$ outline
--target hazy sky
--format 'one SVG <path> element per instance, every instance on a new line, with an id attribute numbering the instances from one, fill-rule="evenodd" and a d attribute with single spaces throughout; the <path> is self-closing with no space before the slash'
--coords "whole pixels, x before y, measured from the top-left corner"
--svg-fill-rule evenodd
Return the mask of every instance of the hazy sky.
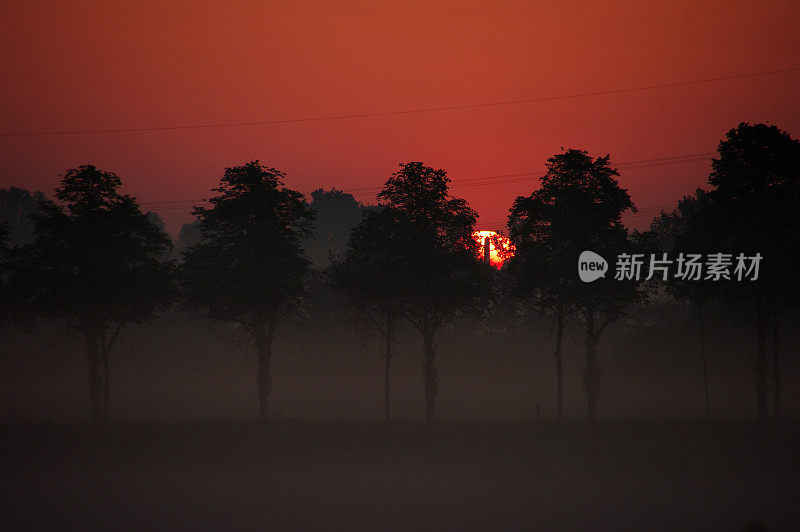
<path id="1" fill-rule="evenodd" d="M 619 89 L 800 67 L 800 3 L 796 2 L 451 2 L 172 2 L 48 2 L 2 0 L 0 36 L 0 132 L 28 132 L 136 128 L 290 119 L 466 105 Z M 662 89 L 494 107 L 393 116 L 237 127 L 121 133 L 0 137 L 0 186 L 13 185 L 50 192 L 62 171 L 88 162 L 121 175 L 127 191 L 145 202 L 206 198 L 225 167 L 256 159 L 287 172 L 287 185 L 307 193 L 317 187 L 349 188 L 381 185 L 401 161 L 419 160 L 448 170 L 453 179 L 542 171 L 545 159 L 563 146 L 583 148 L 596 155 L 610 153 L 616 163 L 713 151 L 725 132 L 741 121 L 772 123 L 800 137 L 800 72 Z M 621 180 L 645 215 L 629 219 L 634 226 L 646 222 L 655 207 L 667 206 L 706 182 L 707 161 L 623 171 Z M 534 180 L 453 189 L 480 212 L 483 228 L 494 229 L 505 216 L 514 197 L 534 190 L 538 181 Z M 147 206 L 162 213 L 172 231 L 189 218 L 188 209 Z M 373 202 L 374 193 L 358 197 Z"/>

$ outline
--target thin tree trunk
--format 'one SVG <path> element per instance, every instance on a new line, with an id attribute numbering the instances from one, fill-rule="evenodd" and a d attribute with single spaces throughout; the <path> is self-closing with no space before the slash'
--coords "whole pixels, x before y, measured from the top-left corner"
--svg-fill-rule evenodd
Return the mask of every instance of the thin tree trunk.
<path id="1" fill-rule="evenodd" d="M 564 325 L 564 314 L 563 309 L 557 309 L 557 323 L 556 342 L 554 355 L 556 362 L 557 394 L 557 417 L 560 421 L 564 419 L 564 392 L 563 369 L 563 362 L 561 353 Z"/>
<path id="2" fill-rule="evenodd" d="M 757 356 L 754 370 L 758 419 L 761 420 L 766 420 L 768 415 L 767 396 L 767 370 L 768 366 L 766 341 L 768 322 L 768 315 L 762 303 L 758 303 L 756 311 L 756 326 Z"/>
<path id="3" fill-rule="evenodd" d="M 269 399 L 271 392 L 271 374 L 270 370 L 271 362 L 271 351 L 274 333 L 274 329 L 272 324 L 268 324 L 265 330 L 258 333 L 255 339 L 257 355 L 258 369 L 257 379 L 259 406 L 259 420 L 266 421 L 269 417 Z"/>
<path id="4" fill-rule="evenodd" d="M 595 317 L 593 313 L 588 313 L 587 324 L 586 349 L 586 366 L 584 370 L 584 384 L 587 394 L 587 416 L 589 421 L 593 422 L 597 420 L 597 406 L 600 387 L 600 372 L 598 360 L 598 347 L 599 334 L 596 330 L 595 325 Z"/>
<path id="5" fill-rule="evenodd" d="M 100 425 L 103 420 L 103 380 L 100 374 L 100 355 L 99 336 L 94 328 L 88 327 L 84 329 L 87 358 L 88 379 L 92 404 L 92 421 L 94 425 Z"/>
<path id="6" fill-rule="evenodd" d="M 704 323 L 702 309 L 702 302 L 697 307 L 698 311 L 700 334 L 701 353 L 702 361 L 702 366 L 704 385 L 705 403 L 706 417 L 710 418 L 709 384 L 708 382 L 707 362 L 704 338 Z"/>
<path id="7" fill-rule="evenodd" d="M 434 334 L 431 330 L 430 332 L 423 333 L 424 351 L 424 372 L 426 411 L 426 421 L 431 424 L 435 418 L 435 401 L 438 390 L 438 372 L 435 365 L 436 348 L 434 344 Z"/>
<path id="8" fill-rule="evenodd" d="M 103 355 L 103 371 L 104 375 L 103 384 L 103 422 L 108 424 L 110 417 L 110 410 L 109 406 L 110 394 L 110 369 L 109 354 L 106 350 Z"/>
<path id="9" fill-rule="evenodd" d="M 387 307 L 385 343 L 385 367 L 384 384 L 385 422 L 387 426 L 391 424 L 391 417 L 390 376 L 392 353 L 392 321 L 391 309 Z"/>
<path id="10" fill-rule="evenodd" d="M 774 376 L 774 414 L 776 418 L 779 418 L 781 413 L 781 393 L 780 376 L 779 353 L 780 349 L 779 334 L 779 317 L 777 313 L 773 311 L 772 332 L 772 353 Z"/>

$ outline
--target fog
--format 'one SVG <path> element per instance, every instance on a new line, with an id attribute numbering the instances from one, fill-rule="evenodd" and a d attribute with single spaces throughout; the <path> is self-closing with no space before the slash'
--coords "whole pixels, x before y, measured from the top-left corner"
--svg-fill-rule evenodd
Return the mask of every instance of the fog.
<path id="1" fill-rule="evenodd" d="M 247 419 L 257 416 L 254 349 L 237 328 L 225 323 L 213 323 L 198 314 L 175 310 L 148 324 L 131 326 L 123 332 L 112 360 L 111 414 L 116 421 L 187 421 L 209 419 Z M 546 316 L 518 317 L 495 312 L 482 319 L 461 314 L 440 334 L 437 359 L 440 377 L 437 416 L 444 419 L 474 421 L 528 421 L 540 418 L 555 418 L 555 370 L 552 320 Z M 303 420 L 381 420 L 383 411 L 383 360 L 380 339 L 348 317 L 344 302 L 336 299 L 300 321 L 280 328 L 273 355 L 273 417 Z M 604 379 L 599 408 L 601 419 L 705 417 L 702 365 L 697 315 L 690 305 L 668 302 L 631 309 L 622 320 L 611 326 L 601 340 L 600 355 Z M 0 415 L 6 422 L 88 422 L 90 413 L 83 342 L 53 324 L 32 330 L 4 328 L 0 365 Z M 756 347 L 752 329 L 735 325 L 738 318 L 720 307 L 705 311 L 705 332 L 711 413 L 713 418 L 749 418 L 755 415 L 751 363 Z M 404 324 L 395 345 L 391 382 L 393 417 L 411 420 L 424 419 L 421 338 L 414 328 Z M 586 402 L 580 379 L 584 353 L 582 330 L 576 323 L 569 323 L 564 345 L 565 385 L 565 414 L 572 418 L 585 418 Z M 796 317 L 790 315 L 784 332 L 783 411 L 790 418 L 800 411 L 797 362 L 791 346 L 797 345 Z"/>

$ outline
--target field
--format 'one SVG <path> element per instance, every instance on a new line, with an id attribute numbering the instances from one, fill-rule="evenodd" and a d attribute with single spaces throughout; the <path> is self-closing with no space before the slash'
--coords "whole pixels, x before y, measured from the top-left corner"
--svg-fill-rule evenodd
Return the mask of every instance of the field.
<path id="1" fill-rule="evenodd" d="M 551 421 L 510 424 L 442 422 L 432 427 L 409 421 L 396 421 L 389 432 L 381 423 L 275 421 L 269 423 L 212 421 L 181 424 L 120 424 L 97 430 L 87 426 L 8 425 L 0 428 L 3 529 L 145 530 L 278 529 L 462 530 L 469 529 L 596 530 L 797 530 L 800 525 L 800 423 L 794 420 L 762 426 L 750 421 L 604 421 L 592 428 L 577 420 L 561 424 Z"/>

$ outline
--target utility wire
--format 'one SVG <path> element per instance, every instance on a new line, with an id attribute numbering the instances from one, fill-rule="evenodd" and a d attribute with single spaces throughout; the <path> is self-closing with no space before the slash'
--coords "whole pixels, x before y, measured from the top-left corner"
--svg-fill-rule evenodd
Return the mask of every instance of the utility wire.
<path id="1" fill-rule="evenodd" d="M 97 134 L 140 132 L 152 132 L 184 130 L 284 124 L 349 119 L 373 118 L 435 112 L 478 109 L 532 103 L 536 103 L 606 95 L 621 94 L 658 89 L 679 87 L 766 76 L 800 71 L 800 67 L 750 73 L 729 75 L 711 78 L 647 85 L 635 87 L 592 91 L 579 93 L 464 105 L 447 106 L 368 113 L 322 116 L 288 119 L 232 122 L 151 127 L 98 129 L 33 132 L 0 132 L 0 137 L 45 136 Z"/>
<path id="2" fill-rule="evenodd" d="M 535 171 L 474 177 L 470 178 L 455 179 L 451 180 L 451 188 L 481 186 L 528 181 L 541 178 L 546 173 L 539 171 Z M 697 153 L 637 160 L 619 163 L 615 168 L 627 170 L 634 170 L 646 168 L 703 161 L 714 155 L 713 151 L 706 153 Z M 204 199 L 178 199 L 174 200 L 144 201 L 139 204 L 143 206 L 149 206 L 156 210 L 168 210 L 183 209 L 203 203 Z M 345 189 L 341 191 L 357 196 L 366 196 L 382 190 L 383 186 L 365 186 Z"/>

